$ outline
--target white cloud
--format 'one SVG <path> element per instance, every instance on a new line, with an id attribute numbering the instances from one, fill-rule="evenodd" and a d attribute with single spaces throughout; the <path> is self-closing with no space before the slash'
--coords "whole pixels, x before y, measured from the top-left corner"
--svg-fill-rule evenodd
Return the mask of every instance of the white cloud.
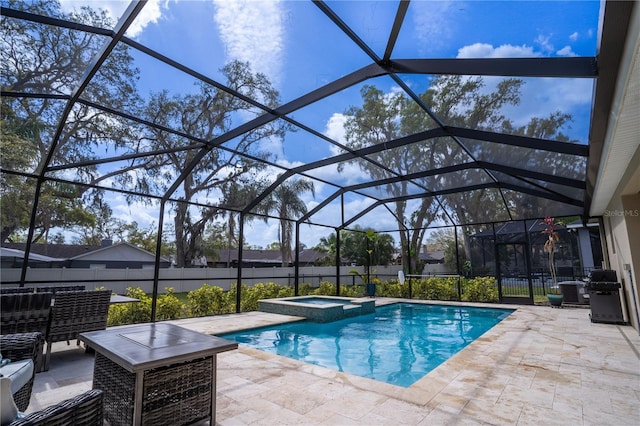
<path id="1" fill-rule="evenodd" d="M 158 220 L 158 209 L 149 208 L 146 204 L 135 202 L 130 205 L 124 204 L 119 204 L 114 206 L 114 216 L 124 221 L 135 221 L 142 227 L 147 227 L 155 223 L 157 226 Z"/>
<path id="2" fill-rule="evenodd" d="M 226 48 L 226 53 L 228 60 L 236 59 L 250 62 L 253 70 L 262 72 L 277 86 L 280 78 L 282 54 L 284 48 L 283 9 L 283 2 L 278 0 L 266 2 L 257 2 L 249 0 L 213 0 L 216 9 L 214 20 L 218 27 L 219 34 Z"/>
<path id="3" fill-rule="evenodd" d="M 162 14 L 159 2 L 161 0 L 149 0 L 146 4 L 137 17 L 128 29 L 126 35 L 130 37 L 134 37 L 143 31 L 146 26 L 150 23 L 156 23 Z"/>
<path id="4" fill-rule="evenodd" d="M 515 46 L 507 44 L 496 47 L 490 44 L 482 43 L 477 43 L 463 47 L 458 50 L 457 58 L 497 58 L 520 57 L 537 57 L 542 55 L 538 52 L 534 51 L 533 47 L 524 45 L 522 46 Z"/>
<path id="5" fill-rule="evenodd" d="M 503 112 L 513 120 L 516 125 L 524 125 L 533 117 L 547 117 L 551 112 L 559 111 L 571 114 L 575 112 L 577 108 L 583 108 L 591 103 L 592 97 L 593 81 L 588 79 L 527 78 L 521 90 L 521 101 L 519 105 L 506 107 Z M 520 57 L 540 57 L 544 55 L 529 46 L 520 46 L 504 45 L 497 47 L 488 44 L 476 43 L 469 46 L 465 46 L 459 49 L 458 57 L 473 58 Z M 487 77 L 483 78 L 485 85 L 482 91 L 493 92 L 498 82 L 502 81 L 503 77 Z M 569 45 L 555 53 L 565 56 L 575 55 Z"/>
<path id="6" fill-rule="evenodd" d="M 251 246 L 258 246 L 264 248 L 270 243 L 278 241 L 279 223 L 275 220 L 269 220 L 266 224 L 261 218 L 256 218 L 256 219 L 244 224 L 244 235 L 245 243 Z"/>
<path id="7" fill-rule="evenodd" d="M 542 78 L 537 85 L 533 89 L 529 89 L 531 95 L 538 92 L 538 99 L 549 103 L 549 108 L 552 106 L 562 111 L 568 111 L 577 105 L 591 104 L 593 81 L 590 79 L 562 79 Z"/>
<path id="8" fill-rule="evenodd" d="M 285 158 L 281 158 L 276 161 L 276 164 L 285 168 L 295 168 L 303 165 L 306 163 L 299 161 L 290 161 Z M 275 176 L 279 174 L 283 173 L 283 170 L 271 167 L 267 167 L 268 173 L 267 171 L 267 176 Z"/>
<path id="9" fill-rule="evenodd" d="M 579 35 L 578 32 L 576 32 L 572 33 L 569 37 L 569 39 L 573 42 L 574 42 L 578 39 Z"/>
<path id="10" fill-rule="evenodd" d="M 347 119 L 345 115 L 341 113 L 334 113 L 329 119 L 326 124 L 324 134 L 335 141 L 345 146 L 346 140 L 344 125 Z M 338 155 L 344 152 L 344 151 L 335 145 L 331 145 L 330 149 L 332 155 Z"/>
<path id="11" fill-rule="evenodd" d="M 577 56 L 575 52 L 573 52 L 571 46 L 568 46 L 568 45 L 564 47 L 556 52 L 557 55 L 559 56 L 572 57 Z"/>
<path id="12" fill-rule="evenodd" d="M 553 46 L 550 41 L 551 37 L 552 36 L 547 36 L 539 35 L 536 39 L 535 41 L 540 47 L 542 51 L 550 53 L 554 51 L 555 50 Z"/>
<path id="13" fill-rule="evenodd" d="M 84 6 L 89 6 L 95 9 L 102 9 L 108 12 L 114 21 L 117 21 L 122 15 L 130 4 L 128 1 L 118 0 L 60 0 L 62 10 L 67 12 L 78 11 Z M 127 31 L 127 36 L 134 37 L 141 33 L 149 23 L 156 23 L 162 14 L 160 4 L 160 0 L 149 0 L 138 15 Z M 166 1 L 163 7 L 166 7 Z"/>
<path id="14" fill-rule="evenodd" d="M 436 50 L 441 48 L 446 47 L 453 34 L 455 19 L 452 15 L 452 11 L 453 7 L 460 7 L 460 3 L 451 1 L 438 1 L 434 2 L 420 1 L 411 3 L 414 31 L 414 36 L 417 40 L 422 53 Z"/>
<path id="15" fill-rule="evenodd" d="M 263 138 L 259 141 L 259 150 L 271 153 L 276 160 L 280 160 L 280 159 L 284 158 L 283 144 L 281 138 L 274 136 Z"/>

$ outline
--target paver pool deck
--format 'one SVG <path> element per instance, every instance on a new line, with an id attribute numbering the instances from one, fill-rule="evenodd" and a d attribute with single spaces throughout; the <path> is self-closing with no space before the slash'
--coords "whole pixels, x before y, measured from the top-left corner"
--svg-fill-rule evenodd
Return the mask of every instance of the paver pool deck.
<path id="1" fill-rule="evenodd" d="M 453 303 L 459 305 L 518 308 L 513 314 L 410 387 L 404 388 L 331 370 L 263 352 L 241 345 L 238 350 L 218 355 L 217 425 L 533 425 L 640 425 L 640 335 L 630 326 L 589 322 L 590 309 L 578 308 L 553 309 L 547 306 L 523 306 Z M 78 348 L 75 344 L 56 343 L 53 347 L 50 370 L 37 374 L 29 411 L 37 410 L 90 389 L 92 385 L 93 356 Z M 217 334 L 300 319 L 295 317 L 259 312 L 169 321 L 174 324 L 209 334 Z M 396 302 L 402 299 L 376 298 L 377 305 Z M 442 304 L 447 302 L 423 302 Z"/>

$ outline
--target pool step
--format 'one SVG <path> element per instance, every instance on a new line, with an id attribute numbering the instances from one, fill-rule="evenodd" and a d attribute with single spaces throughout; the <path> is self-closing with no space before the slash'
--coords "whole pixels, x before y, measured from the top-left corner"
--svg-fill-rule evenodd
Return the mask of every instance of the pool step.
<path id="1" fill-rule="evenodd" d="M 343 308 L 345 318 L 347 317 L 351 317 L 358 316 L 362 314 L 362 306 L 360 305 L 344 305 Z"/>

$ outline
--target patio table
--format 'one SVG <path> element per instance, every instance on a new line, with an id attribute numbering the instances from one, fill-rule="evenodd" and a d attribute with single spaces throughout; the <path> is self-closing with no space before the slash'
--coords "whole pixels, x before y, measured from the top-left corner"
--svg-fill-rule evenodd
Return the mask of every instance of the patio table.
<path id="1" fill-rule="evenodd" d="M 104 391 L 105 418 L 113 425 L 165 425 L 190 424 L 208 419 L 211 425 L 215 425 L 216 377 L 216 358 L 218 353 L 236 349 L 238 343 L 164 323 L 149 323 L 134 326 L 116 327 L 100 331 L 81 333 L 80 339 L 95 350 L 93 388 Z"/>
<path id="2" fill-rule="evenodd" d="M 141 300 L 139 299 L 130 297 L 116 294 L 112 294 L 110 297 L 110 304 L 132 303 L 138 302 Z"/>

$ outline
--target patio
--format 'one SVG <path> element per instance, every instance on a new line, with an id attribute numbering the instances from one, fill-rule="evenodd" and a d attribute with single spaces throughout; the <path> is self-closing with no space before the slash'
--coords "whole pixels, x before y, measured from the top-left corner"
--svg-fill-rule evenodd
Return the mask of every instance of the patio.
<path id="1" fill-rule="evenodd" d="M 640 337 L 632 327 L 589 322 L 589 309 L 577 308 L 552 309 L 546 306 L 521 306 L 509 317 L 448 361 L 409 388 L 402 388 L 318 367 L 244 347 L 218 355 L 217 422 L 222 425 L 324 424 L 331 425 L 359 424 L 398 425 L 457 424 L 542 425 L 635 425 L 640 417 Z M 92 385 L 93 356 L 72 345 L 57 343 L 53 347 L 50 371 L 37 374 L 29 411 L 37 410 L 90 389 Z M 287 316 L 257 312 L 172 321 L 175 324 L 204 333 L 215 334 L 237 330 L 240 322 L 245 329 L 297 319 Z M 393 303 L 399 299 L 378 299 L 377 304 Z"/>

